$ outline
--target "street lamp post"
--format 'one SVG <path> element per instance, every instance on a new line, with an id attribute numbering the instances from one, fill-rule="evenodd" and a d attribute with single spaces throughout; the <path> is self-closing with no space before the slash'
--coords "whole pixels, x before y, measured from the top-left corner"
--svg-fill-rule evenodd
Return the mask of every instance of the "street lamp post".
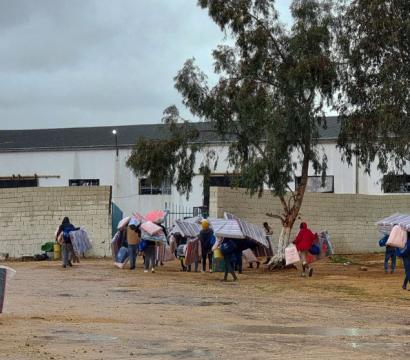
<path id="1" fill-rule="evenodd" d="M 113 131 L 112 129 L 112 133 L 115 137 L 115 142 L 116 152 L 116 156 L 117 158 L 119 154 L 118 151 L 118 141 L 117 132 L 115 129 Z"/>

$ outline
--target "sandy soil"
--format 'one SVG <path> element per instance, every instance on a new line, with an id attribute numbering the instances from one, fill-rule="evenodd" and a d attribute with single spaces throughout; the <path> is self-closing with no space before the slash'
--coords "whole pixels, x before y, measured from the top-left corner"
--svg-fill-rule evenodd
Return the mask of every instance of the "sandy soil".
<path id="1" fill-rule="evenodd" d="M 69 269 L 62 269 L 58 262 L 7 263 L 17 270 L 17 276 L 9 283 L 5 312 L 0 315 L 0 360 L 52 359 L 277 359 L 410 359 L 410 291 L 402 291 L 403 268 L 399 268 L 394 275 L 384 275 L 381 255 L 348 257 L 354 264 L 346 265 L 324 260 L 315 264 L 315 272 L 313 278 L 301 278 L 296 270 L 269 273 L 254 269 L 246 269 L 238 283 L 221 283 L 222 274 L 180 273 L 177 263 L 168 263 L 154 274 L 144 274 L 139 263 L 137 271 L 115 269 L 109 260 L 85 260 Z M 360 270 L 360 266 L 367 266 L 367 271 Z"/>

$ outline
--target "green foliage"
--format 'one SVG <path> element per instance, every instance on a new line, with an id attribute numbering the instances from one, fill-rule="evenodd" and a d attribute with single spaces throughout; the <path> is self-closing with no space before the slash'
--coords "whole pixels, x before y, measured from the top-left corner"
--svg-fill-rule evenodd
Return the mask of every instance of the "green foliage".
<path id="1" fill-rule="evenodd" d="M 395 0 L 353 0 L 345 8 L 340 22 L 338 43 L 341 56 L 344 60 L 340 67 L 340 74 L 343 92 L 339 99 L 339 110 L 342 120 L 342 132 L 339 140 L 339 144 L 349 163 L 355 154 L 366 170 L 370 171 L 371 163 L 378 158 L 378 168 L 385 173 L 389 168 L 389 164 L 400 170 L 409 159 L 410 105 L 410 2 Z"/>
<path id="2" fill-rule="evenodd" d="M 138 177 L 145 176 L 150 179 L 153 185 L 160 186 L 164 179 L 170 179 L 173 184 L 175 184 L 179 192 L 188 194 L 192 189 L 191 180 L 194 174 L 195 157 L 199 147 L 193 143 L 199 136 L 197 129 L 186 122 L 178 124 L 174 121 L 169 121 L 168 133 L 165 139 L 139 139 L 134 148 L 131 155 L 128 159 L 126 165 L 133 170 L 134 174 Z M 178 111 L 173 113 L 178 115 Z"/>
<path id="3" fill-rule="evenodd" d="M 330 0 L 294 0 L 291 9 L 294 22 L 292 28 L 288 30 L 280 22 L 272 0 L 201 0 L 197 3 L 208 10 L 209 15 L 224 32 L 229 33 L 234 41 L 234 46 L 223 45 L 214 50 L 215 72 L 219 74 L 219 80 L 213 88 L 208 86 L 207 77 L 195 64 L 194 59 L 188 59 L 175 78 L 175 86 L 182 96 L 184 105 L 195 115 L 204 120 L 212 122 L 219 137 L 231 139 L 228 160 L 235 174 L 241 174 L 240 183 L 252 193 L 261 192 L 266 185 L 277 195 L 283 197 L 288 190 L 287 185 L 293 180 L 295 159 L 291 156 L 296 150 L 300 156 L 296 162 L 300 165 L 302 181 L 287 203 L 283 200 L 285 218 L 291 216 L 288 225 L 292 226 L 301 205 L 306 186 L 309 164 L 313 164 L 315 171 L 325 176 L 327 157 L 320 157 L 317 149 L 319 129 L 326 126 L 324 106 L 329 105 L 338 86 L 337 66 L 332 49 L 334 42 L 332 27 L 335 23 Z M 191 190 L 190 179 L 194 174 L 192 170 L 194 150 L 188 151 L 188 139 L 180 129 L 172 134 L 173 138 L 156 143 L 141 139 L 128 163 L 137 175 L 146 174 L 157 178 L 170 176 L 182 191 Z M 176 125 L 179 115 L 174 106 L 164 112 L 164 122 Z"/>
<path id="4" fill-rule="evenodd" d="M 224 136 L 233 136 L 237 140 L 230 146 L 229 157 L 230 164 L 243 176 L 242 183 L 252 192 L 261 191 L 266 184 L 278 195 L 284 195 L 288 182 L 293 179 L 292 150 L 299 150 L 302 155 L 300 163 L 312 161 L 319 173 L 325 169 L 323 161 L 315 150 L 319 127 L 325 127 L 323 105 L 330 102 L 337 85 L 336 64 L 333 59 L 331 50 L 333 18 L 327 1 L 293 1 L 292 12 L 295 21 L 291 30 L 287 31 L 278 20 L 273 1 L 209 1 L 203 0 L 198 3 L 208 10 L 210 16 L 223 31 L 230 32 L 235 42 L 235 46 L 220 46 L 214 51 L 215 71 L 221 75 L 217 85 L 210 90 L 206 82 L 206 76 L 195 65 L 192 59 L 188 60 L 176 78 L 176 87 L 183 97 L 185 105 L 196 115 L 206 120 L 214 122 L 218 133 Z"/>

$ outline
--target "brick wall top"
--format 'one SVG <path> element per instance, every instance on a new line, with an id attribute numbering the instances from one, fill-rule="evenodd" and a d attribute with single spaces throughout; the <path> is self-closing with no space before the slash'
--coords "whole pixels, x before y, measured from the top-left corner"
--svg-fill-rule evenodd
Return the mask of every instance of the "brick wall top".
<path id="1" fill-rule="evenodd" d="M 312 231 L 317 232 L 323 230 L 328 230 L 337 253 L 352 253 L 382 251 L 377 242 L 380 237 L 375 223 L 380 219 L 396 212 L 410 213 L 410 195 L 373 195 L 339 194 L 306 193 L 300 213 L 300 219 L 296 222 L 292 232 L 292 237 L 296 235 L 299 223 L 303 221 L 307 222 Z M 265 191 L 261 198 L 256 195 L 252 197 L 243 189 L 211 188 L 210 195 L 210 216 L 222 217 L 225 210 L 259 225 L 266 221 L 274 228 L 274 240 L 279 237 L 281 226 L 280 220 L 266 216 L 267 212 L 279 215 L 282 213 L 282 207 L 278 198 L 273 196 L 271 192 Z"/>
<path id="2" fill-rule="evenodd" d="M 71 222 L 77 226 L 82 226 L 86 228 L 93 243 L 93 249 L 90 255 L 104 256 L 110 252 L 108 248 L 111 229 L 110 198 L 111 189 L 107 186 L 100 186 L 96 187 L 42 187 L 7 189 L 0 189 L 0 252 L 8 253 L 10 257 L 19 257 L 41 253 L 40 246 L 47 241 L 54 241 L 54 233 L 64 217 L 68 216 Z"/>

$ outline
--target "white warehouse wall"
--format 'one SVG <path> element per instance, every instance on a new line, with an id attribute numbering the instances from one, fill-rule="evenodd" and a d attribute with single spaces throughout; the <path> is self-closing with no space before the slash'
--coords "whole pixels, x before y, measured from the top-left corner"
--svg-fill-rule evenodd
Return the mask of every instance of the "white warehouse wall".
<path id="1" fill-rule="evenodd" d="M 138 181 L 135 176 L 126 166 L 127 159 L 131 153 L 131 149 L 119 149 L 119 155 L 117 159 L 115 149 L 107 150 L 48 151 L 4 153 L 0 153 L 0 176 L 22 175 L 31 176 L 35 174 L 40 175 L 39 183 L 40 187 L 57 186 L 68 186 L 70 179 L 100 179 L 100 185 L 112 186 L 112 199 L 123 211 L 125 216 L 131 214 L 135 211 L 142 213 L 155 209 L 164 208 L 166 202 L 189 208 L 202 205 L 203 187 L 203 177 L 198 174 L 193 178 L 193 191 L 187 200 L 185 195 L 180 195 L 174 186 L 171 195 L 138 195 Z M 328 166 L 327 173 L 334 176 L 334 193 L 345 194 L 356 192 L 355 176 L 356 167 L 342 162 L 340 154 L 334 142 L 327 142 L 320 145 L 328 158 Z M 359 169 L 359 194 L 382 194 L 380 182 L 383 176 L 377 169 L 375 163 L 369 176 Z M 228 146 L 212 146 L 219 158 L 217 168 L 212 172 L 224 175 L 228 169 L 227 162 Z M 204 151 L 198 158 L 196 164 L 197 174 L 204 156 Z M 314 171 L 310 167 L 309 174 L 314 176 Z M 45 178 L 45 176 L 55 176 L 59 178 Z M 294 189 L 294 180 L 289 185 Z M 406 171 L 410 174 L 410 165 Z M 292 158 L 297 159 L 296 152 Z"/>

